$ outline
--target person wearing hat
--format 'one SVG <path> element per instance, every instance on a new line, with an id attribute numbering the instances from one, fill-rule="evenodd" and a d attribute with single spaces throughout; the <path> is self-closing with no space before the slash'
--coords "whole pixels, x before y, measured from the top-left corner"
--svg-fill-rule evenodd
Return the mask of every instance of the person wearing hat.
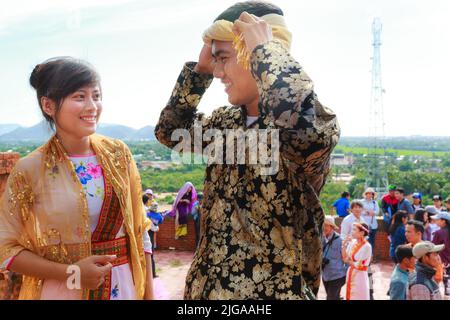
<path id="1" fill-rule="evenodd" d="M 422 204 L 422 196 L 420 192 L 414 192 L 412 196 L 413 201 L 412 205 L 415 212 L 416 211 L 420 209 L 422 209 L 425 207 Z"/>
<path id="2" fill-rule="evenodd" d="M 154 251 L 156 247 L 155 236 L 155 232 L 156 234 L 159 230 L 159 225 L 164 222 L 164 218 L 162 214 L 158 212 L 158 203 L 154 202 L 152 202 L 149 207 L 149 209 L 147 213 L 147 217 L 151 220 L 152 224 L 150 229 L 149 232 L 148 230 L 152 245 L 152 263 L 153 277 L 155 278 L 157 277 L 156 272 L 154 256 Z"/>
<path id="3" fill-rule="evenodd" d="M 388 194 L 387 194 L 382 197 L 381 206 L 383 214 L 383 218 L 387 225 L 391 225 L 390 224 L 392 217 L 397 211 L 398 200 L 396 199 L 395 194 L 396 186 L 394 185 L 389 185 L 389 190 Z"/>
<path id="4" fill-rule="evenodd" d="M 439 230 L 439 226 L 437 224 L 435 219 L 432 219 L 433 216 L 438 214 L 439 212 L 434 205 L 430 205 L 425 207 L 425 211 L 428 213 L 429 221 L 430 221 L 429 225 L 430 241 L 432 241 L 434 237 L 434 233 L 438 230 Z"/>
<path id="5" fill-rule="evenodd" d="M 375 253 L 375 241 L 376 233 L 378 228 L 377 217 L 379 213 L 379 207 L 377 201 L 375 200 L 376 196 L 376 191 L 372 188 L 367 188 L 363 194 L 364 198 L 360 201 L 363 203 L 363 210 L 361 216 L 362 218 L 370 228 L 369 236 L 368 240 L 372 247 L 372 252 Z"/>
<path id="6" fill-rule="evenodd" d="M 326 217 L 323 224 L 322 243 L 323 250 L 322 253 L 322 279 L 326 293 L 326 300 L 341 300 L 340 292 L 346 281 L 346 274 L 347 268 L 342 259 L 341 249 L 342 245 L 342 240 L 337 232 L 338 228 L 333 217 Z"/>
<path id="7" fill-rule="evenodd" d="M 445 244 L 436 245 L 428 241 L 423 241 L 416 244 L 413 248 L 413 254 L 418 260 L 415 267 L 415 272 L 412 277 L 409 286 L 408 300 L 442 300 L 442 296 L 439 289 L 439 286 L 433 277 L 436 273 L 436 268 L 438 268 L 440 263 L 439 254 L 444 248 Z"/>
<path id="8" fill-rule="evenodd" d="M 320 229 L 324 214 L 319 196 L 330 170 L 330 156 L 339 139 L 340 129 L 335 112 L 320 103 L 311 80 L 301 65 L 290 53 L 291 35 L 280 7 L 264 1 L 246 1 L 234 4 L 219 15 L 203 33 L 203 43 L 198 62 L 189 62 L 184 65 L 168 102 L 162 111 L 154 132 L 158 140 L 169 148 L 200 153 L 215 147 L 209 139 L 202 140 L 214 131 L 219 150 L 226 149 L 226 165 L 210 157 L 206 170 L 203 193 L 205 197 L 202 206 L 202 235 L 200 244 L 187 275 L 184 299 L 315 299 L 320 285 L 321 253 Z M 226 142 L 230 132 L 249 131 L 279 134 L 279 138 L 271 137 L 270 142 L 264 144 L 264 149 L 276 158 L 271 164 L 279 164 L 279 171 L 274 173 L 261 160 L 256 165 L 250 156 L 241 161 L 233 148 L 223 148 L 219 140 Z M 213 111 L 211 117 L 197 111 L 197 107 L 215 77 L 223 82 L 230 106 L 220 107 Z M 255 147 L 245 142 L 242 146 L 247 155 Z M 183 142 L 175 139 L 173 133 L 183 133 Z"/>
<path id="9" fill-rule="evenodd" d="M 441 212 L 443 208 L 442 205 L 442 197 L 439 195 L 434 195 L 433 198 L 433 204 L 437 211 Z"/>
<path id="10" fill-rule="evenodd" d="M 144 193 L 149 199 L 149 204 L 151 204 L 155 199 L 152 189 L 146 189 Z"/>
<path id="11" fill-rule="evenodd" d="M 440 228 L 434 233 L 434 237 L 432 242 L 437 245 L 444 244 L 445 248 L 439 253 L 443 266 L 445 272 L 444 273 L 443 279 L 445 290 L 445 295 L 450 295 L 450 286 L 449 282 L 450 270 L 450 214 L 446 212 L 441 212 L 438 214 L 433 216 L 432 218 Z"/>

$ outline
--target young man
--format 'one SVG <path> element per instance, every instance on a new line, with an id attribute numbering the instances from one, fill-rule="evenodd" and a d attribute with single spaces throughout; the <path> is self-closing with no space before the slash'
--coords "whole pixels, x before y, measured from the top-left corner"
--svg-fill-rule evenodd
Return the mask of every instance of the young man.
<path id="1" fill-rule="evenodd" d="M 405 192 L 403 188 L 397 188 L 395 191 L 395 196 L 398 202 L 397 209 L 397 211 L 406 211 L 408 215 L 409 216 L 414 214 L 414 210 L 412 205 L 409 200 L 405 198 Z"/>
<path id="2" fill-rule="evenodd" d="M 445 210 L 442 211 L 450 212 L 450 197 L 448 198 L 447 198 L 445 203 L 446 205 L 446 206 Z"/>
<path id="3" fill-rule="evenodd" d="M 383 217 L 387 224 L 390 225 L 390 222 L 392 217 L 397 211 L 397 207 L 398 201 L 395 196 L 396 185 L 390 185 L 389 188 L 389 193 L 382 197 L 382 201 L 381 203 L 383 215 Z"/>
<path id="4" fill-rule="evenodd" d="M 423 223 L 419 221 L 413 220 L 409 220 L 411 221 L 408 221 L 406 226 L 405 229 L 405 236 L 408 242 L 412 247 L 416 244 L 422 241 L 423 241 L 423 237 L 424 233 L 425 232 Z"/>
<path id="5" fill-rule="evenodd" d="M 322 244 L 323 248 L 322 271 L 322 279 L 325 289 L 327 297 L 326 300 L 341 300 L 340 292 L 346 281 L 346 276 L 347 268 L 343 261 L 341 252 L 342 240 L 336 230 L 340 229 L 336 225 L 333 217 L 326 217 L 323 226 L 323 233 Z"/>
<path id="6" fill-rule="evenodd" d="M 202 152 L 201 148 L 214 147 L 215 154 L 227 149 L 227 163 L 208 162 L 203 193 L 201 242 L 187 276 L 184 299 L 314 299 L 320 284 L 321 248 L 320 235 L 324 214 L 318 197 L 330 170 L 330 155 L 338 140 L 340 131 L 335 114 L 329 109 L 321 105 L 313 89 L 313 84 L 300 65 L 288 52 L 291 36 L 284 22 L 282 9 L 269 3 L 250 1 L 236 4 L 224 11 L 203 34 L 204 45 L 198 63 L 187 63 L 182 70 L 168 104 L 163 110 L 155 130 L 158 140 L 168 147 L 177 149 L 179 142 L 171 138 L 182 132 L 190 148 L 193 143 L 195 152 Z M 261 163 L 254 164 L 244 156 L 245 161 L 237 163 L 235 154 L 228 154 L 230 143 L 223 145 L 219 141 L 227 141 L 229 131 L 256 132 L 271 131 L 270 143 L 259 142 L 259 149 L 272 154 L 272 146 L 276 146 L 274 153 L 279 149 L 278 170 L 265 174 Z M 209 118 L 196 110 L 202 96 L 215 76 L 223 82 L 231 107 L 217 108 Z M 245 156 L 257 145 L 242 144 Z M 214 137 L 214 144 L 210 142 L 209 133 Z M 206 138 L 196 144 L 198 136 Z"/>
<path id="7" fill-rule="evenodd" d="M 408 300 L 442 300 L 442 296 L 439 289 L 439 286 L 433 278 L 436 273 L 436 269 L 439 265 L 440 261 L 438 253 L 444 249 L 444 245 L 434 245 L 432 242 L 425 241 L 417 243 L 413 248 L 413 254 L 418 260 L 415 269 L 416 272 L 413 276 L 410 283 L 409 288 Z"/>
<path id="8" fill-rule="evenodd" d="M 350 193 L 346 191 L 344 191 L 341 195 L 341 197 L 333 203 L 333 207 L 334 207 L 338 216 L 344 218 L 350 213 L 350 200 L 349 202 L 350 197 Z"/>
<path id="9" fill-rule="evenodd" d="M 346 240 L 350 238 L 351 236 L 352 229 L 353 223 L 358 222 L 358 223 L 365 222 L 361 219 L 361 215 L 363 210 L 363 205 L 361 201 L 357 200 L 353 200 L 351 203 L 350 210 L 351 210 L 351 214 L 344 218 L 340 226 L 341 236 L 342 240 Z"/>
<path id="10" fill-rule="evenodd" d="M 433 204 L 434 206 L 439 212 L 443 210 L 444 208 L 442 206 L 442 197 L 439 195 L 434 195 L 433 198 Z"/>
<path id="11" fill-rule="evenodd" d="M 414 257 L 412 247 L 409 245 L 401 245 L 396 248 L 395 254 L 398 262 L 392 274 L 391 279 L 388 295 L 390 296 L 390 300 L 407 300 L 407 295 L 409 283 L 409 271 L 415 268 L 416 258 Z"/>

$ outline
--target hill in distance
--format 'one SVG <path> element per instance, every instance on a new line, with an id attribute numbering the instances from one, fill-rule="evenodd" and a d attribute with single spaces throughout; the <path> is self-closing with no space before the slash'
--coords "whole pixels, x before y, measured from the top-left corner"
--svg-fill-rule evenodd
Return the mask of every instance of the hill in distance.
<path id="1" fill-rule="evenodd" d="M 43 142 L 49 139 L 53 133 L 49 126 L 44 120 L 35 125 L 30 127 L 22 127 L 18 125 L 10 124 L 12 125 L 0 125 L 0 142 L 11 142 L 26 141 Z M 148 126 L 138 129 L 116 124 L 105 124 L 107 123 L 98 125 L 97 133 L 103 135 L 113 138 L 132 141 L 149 140 L 156 140 L 154 133 L 154 126 Z"/>

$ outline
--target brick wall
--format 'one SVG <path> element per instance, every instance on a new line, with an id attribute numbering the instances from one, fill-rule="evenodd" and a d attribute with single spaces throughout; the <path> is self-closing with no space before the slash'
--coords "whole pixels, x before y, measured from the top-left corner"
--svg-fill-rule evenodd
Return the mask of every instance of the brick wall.
<path id="1" fill-rule="evenodd" d="M 189 214 L 187 227 L 188 231 L 188 235 L 175 240 L 175 219 L 167 215 L 163 223 L 159 227 L 159 231 L 155 234 L 157 250 L 159 249 L 164 250 L 173 249 L 181 251 L 195 251 L 196 246 L 195 241 L 195 228 L 194 221 Z"/>
<path id="2" fill-rule="evenodd" d="M 20 286 L 21 282 L 21 277 L 11 273 L 5 274 L 0 273 L 0 300 L 10 300 L 17 299 Z M 15 164 L 19 159 L 19 153 L 0 153 L 0 197 L 5 189 L 7 180 L 9 175 L 13 168 Z"/>
<path id="3" fill-rule="evenodd" d="M 170 217 L 166 217 L 163 224 L 160 225 L 160 229 L 156 236 L 156 241 L 157 249 L 161 249 L 165 250 L 172 249 L 183 251 L 195 251 L 195 231 L 194 222 L 191 216 L 189 216 L 188 223 L 188 236 L 176 240 L 174 237 L 175 233 L 175 224 L 174 219 Z M 389 253 L 390 244 L 387 231 L 388 227 L 382 218 L 377 218 L 378 222 L 378 229 L 375 242 L 375 258 L 382 260 L 390 260 Z M 341 218 L 336 218 L 336 223 L 339 227 L 342 220 Z"/>

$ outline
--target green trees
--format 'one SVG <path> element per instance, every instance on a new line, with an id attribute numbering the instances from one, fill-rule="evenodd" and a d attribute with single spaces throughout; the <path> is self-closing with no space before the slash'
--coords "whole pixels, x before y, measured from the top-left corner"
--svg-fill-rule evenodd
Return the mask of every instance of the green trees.
<path id="1" fill-rule="evenodd" d="M 152 168 L 149 168 L 140 172 L 142 181 L 143 189 L 150 188 L 156 193 L 165 192 L 176 192 L 188 181 L 192 182 L 197 190 L 202 190 L 204 181 L 205 167 L 202 165 L 185 165 L 162 170 Z"/>

